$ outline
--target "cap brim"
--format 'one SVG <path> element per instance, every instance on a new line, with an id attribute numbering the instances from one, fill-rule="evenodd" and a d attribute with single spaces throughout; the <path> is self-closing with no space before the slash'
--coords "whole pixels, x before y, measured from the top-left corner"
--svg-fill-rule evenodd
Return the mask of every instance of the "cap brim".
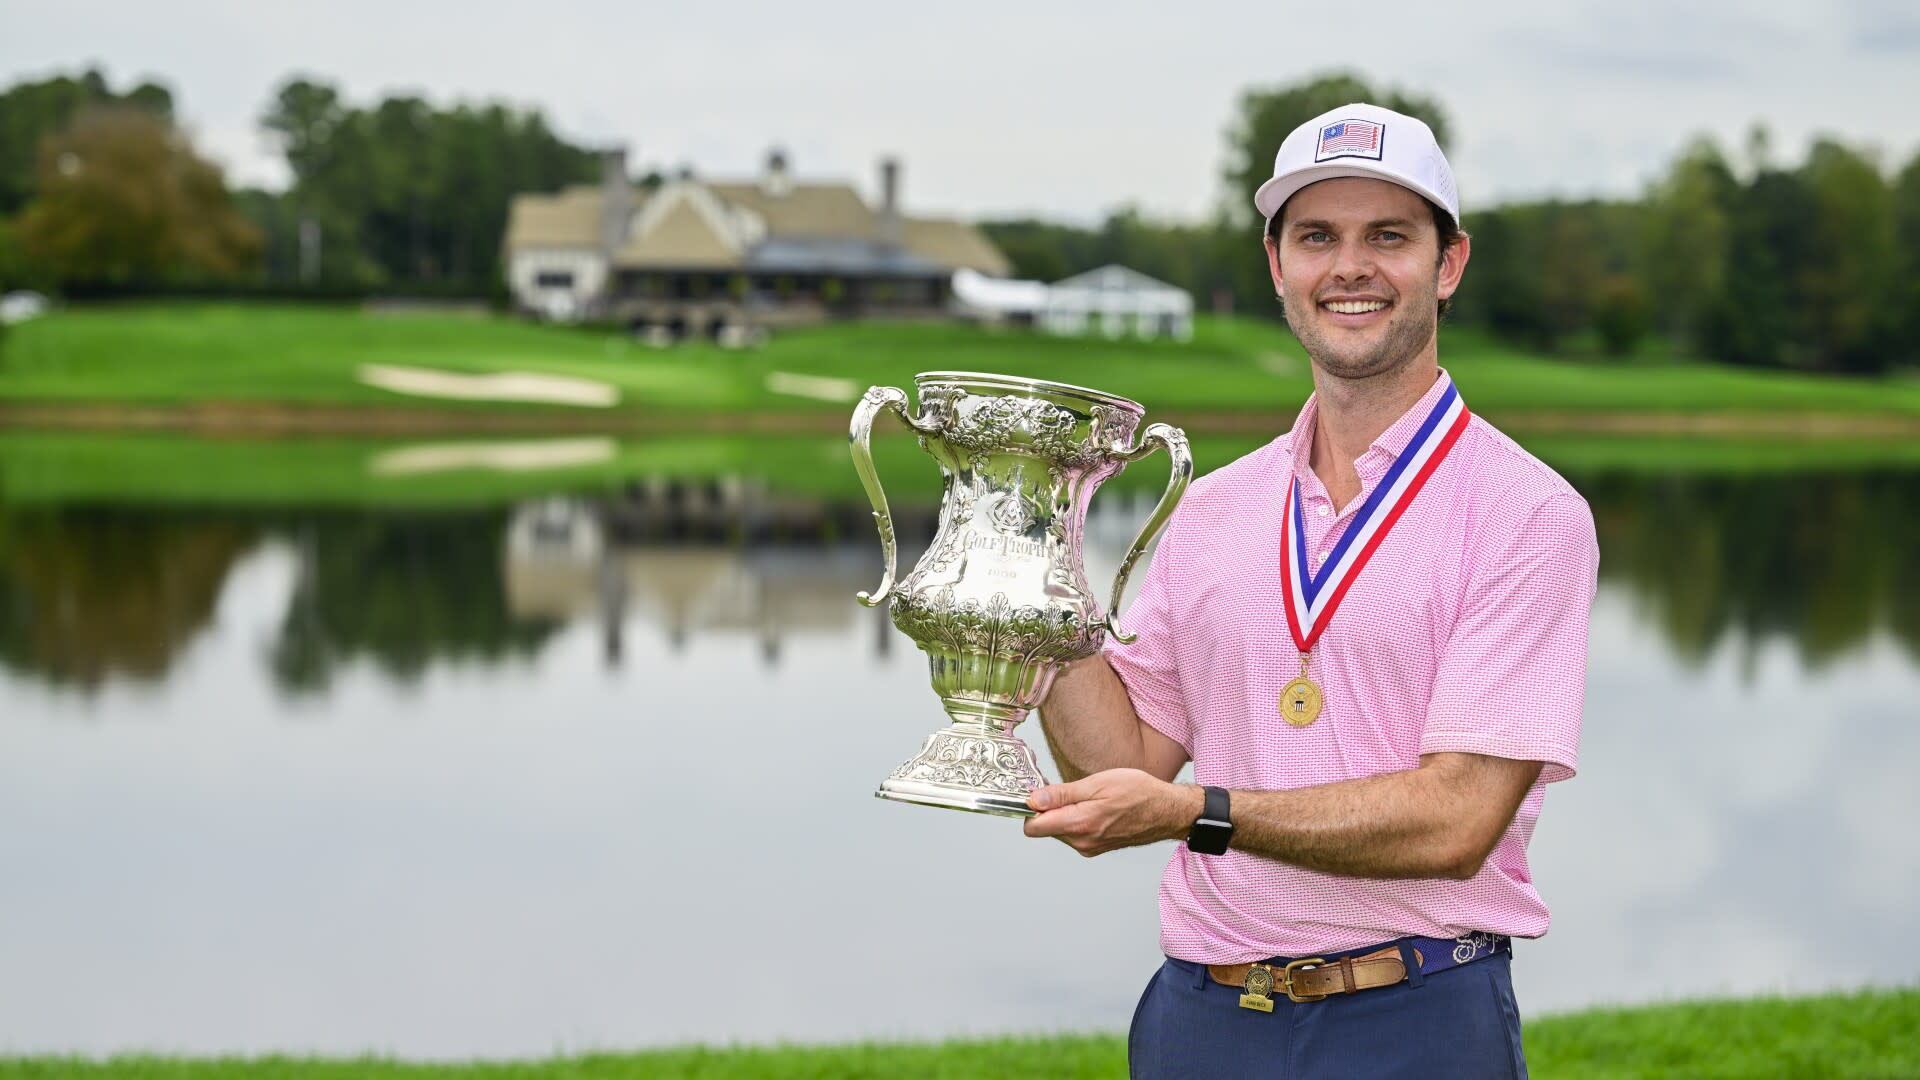
<path id="1" fill-rule="evenodd" d="M 1323 180 L 1342 178 L 1367 178 L 1395 184 L 1413 192 L 1458 218 L 1457 212 L 1448 207 L 1447 202 L 1431 189 L 1386 171 L 1332 163 L 1302 169 L 1267 181 L 1256 191 L 1254 200 L 1256 208 L 1263 220 L 1271 219 L 1292 195 L 1307 186 Z"/>

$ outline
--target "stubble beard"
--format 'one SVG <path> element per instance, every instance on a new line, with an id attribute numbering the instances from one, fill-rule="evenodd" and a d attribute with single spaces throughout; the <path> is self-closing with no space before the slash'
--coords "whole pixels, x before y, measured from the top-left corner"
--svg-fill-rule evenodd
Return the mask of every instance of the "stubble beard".
<path id="1" fill-rule="evenodd" d="M 1317 299 L 1299 299 L 1290 293 L 1282 293 L 1283 315 L 1315 365 L 1333 377 L 1348 380 L 1368 379 L 1400 370 L 1415 359 L 1433 338 L 1437 325 L 1437 280 L 1414 296 L 1398 298 L 1384 331 L 1370 341 L 1356 341 L 1340 346 L 1321 328 Z"/>

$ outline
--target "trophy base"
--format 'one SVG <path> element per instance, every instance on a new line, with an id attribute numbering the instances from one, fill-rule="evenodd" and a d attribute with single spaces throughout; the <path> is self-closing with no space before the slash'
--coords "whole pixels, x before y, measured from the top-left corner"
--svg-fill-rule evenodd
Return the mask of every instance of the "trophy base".
<path id="1" fill-rule="evenodd" d="M 875 797 L 929 806 L 1009 817 L 1030 817 L 1035 813 L 1027 804 L 1028 794 L 1047 783 L 1029 746 L 1011 735 L 972 724 L 957 724 L 929 736 L 919 753 L 898 767 L 879 787 Z"/>

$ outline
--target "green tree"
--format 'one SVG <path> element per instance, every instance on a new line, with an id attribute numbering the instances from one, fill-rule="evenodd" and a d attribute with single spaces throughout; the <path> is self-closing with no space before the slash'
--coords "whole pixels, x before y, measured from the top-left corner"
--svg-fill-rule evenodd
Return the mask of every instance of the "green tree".
<path id="1" fill-rule="evenodd" d="M 330 84 L 297 77 L 283 85 L 263 113 L 260 123 L 279 143 L 294 179 L 284 211 L 254 204 L 264 221 L 291 234 L 273 239 L 272 247 L 298 252 L 302 227 L 319 240 L 318 276 L 326 281 L 446 283 L 482 290 L 495 281 L 508 206 L 514 195 L 594 180 L 599 173 L 596 155 L 556 137 L 538 112 L 523 112 L 495 104 L 437 109 L 421 98 L 394 95 L 365 110 L 348 105 Z"/>
<path id="2" fill-rule="evenodd" d="M 1596 217 L 1590 206 L 1549 202 L 1538 208 L 1531 238 L 1537 250 L 1536 268 L 1540 278 L 1541 319 L 1547 336 L 1544 345 L 1551 348 L 1564 338 L 1592 324 L 1594 307 L 1606 270 Z"/>
<path id="3" fill-rule="evenodd" d="M 42 141 L 35 196 L 19 223 L 19 246 L 28 260 L 64 283 L 139 283 L 232 277 L 253 268 L 260 248 L 259 233 L 234 210 L 219 169 L 196 155 L 187 139 L 160 115 L 135 107 L 109 106 L 84 109 L 67 130 Z"/>
<path id="4" fill-rule="evenodd" d="M 1799 276 L 1803 317 L 1819 367 L 1848 372 L 1879 372 L 1891 367 L 1896 350 L 1897 319 L 1894 284 L 1900 257 L 1894 245 L 1894 215 L 1887 185 L 1872 161 L 1835 141 L 1821 140 L 1814 145 L 1802 172 L 1814 209 L 1808 232 L 1809 259 Z"/>
<path id="5" fill-rule="evenodd" d="M 96 68 L 77 77 L 63 75 L 16 84 L 0 93 L 0 218 L 17 213 L 34 196 L 39 145 L 42 139 L 69 126 L 77 113 L 88 106 L 127 105 L 170 119 L 173 107 L 171 93 L 164 86 L 149 82 L 137 85 L 123 94 L 112 91 L 104 75 Z"/>
<path id="6" fill-rule="evenodd" d="M 1638 284 L 1630 275 L 1618 273 L 1608 276 L 1599 283 L 1594 300 L 1592 316 L 1594 329 L 1606 354 L 1617 357 L 1629 355 L 1647 330 L 1647 302 Z"/>
<path id="7" fill-rule="evenodd" d="M 1503 338 L 1537 345 L 1551 338 L 1533 245 L 1529 244 L 1525 209 L 1517 207 L 1499 207 L 1467 215 L 1465 224 L 1473 237 L 1473 248 L 1468 270 L 1456 295 L 1452 318 L 1461 322 L 1482 324 Z"/>
<path id="8" fill-rule="evenodd" d="M 0 218 L 0 293 L 22 288 L 38 288 L 43 285 L 20 249 L 15 226 L 4 218 Z"/>
<path id="9" fill-rule="evenodd" d="M 1742 365 L 1775 365 L 1800 362 L 1805 354 L 1806 330 L 1801 324 L 1802 303 L 1799 278 L 1811 261 L 1808 224 L 1816 214 L 1808 190 L 1799 174 L 1762 166 L 1744 187 L 1732 193 L 1727 230 L 1727 275 L 1720 303 L 1710 311 L 1704 345 L 1710 356 Z"/>
<path id="10" fill-rule="evenodd" d="M 1653 301 L 1653 315 L 1659 327 L 1679 339 L 1704 348 L 1711 324 L 1724 307 L 1728 270 L 1729 207 L 1738 184 L 1721 153 L 1712 142 L 1703 139 L 1690 146 L 1648 196 L 1641 230 L 1642 244 L 1640 277 Z"/>
<path id="11" fill-rule="evenodd" d="M 1892 351 L 1898 360 L 1910 365 L 1920 365 L 1920 153 L 1916 155 L 1901 171 L 1892 183 L 1889 195 L 1895 248 L 1899 259 L 1895 274 L 1893 307 L 1897 321 Z"/>

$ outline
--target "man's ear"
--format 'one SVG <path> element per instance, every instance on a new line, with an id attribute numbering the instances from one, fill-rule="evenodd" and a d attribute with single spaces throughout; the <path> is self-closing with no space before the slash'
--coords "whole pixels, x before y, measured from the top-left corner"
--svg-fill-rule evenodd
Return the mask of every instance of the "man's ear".
<path id="1" fill-rule="evenodd" d="M 1273 236 L 1269 234 L 1262 239 L 1267 253 L 1271 278 L 1277 295 L 1284 293 L 1283 280 L 1277 244 Z"/>
<path id="2" fill-rule="evenodd" d="M 1449 245 L 1442 253 L 1438 276 L 1436 294 L 1439 300 L 1449 299 L 1457 290 L 1470 256 L 1470 237 L 1463 231 L 1456 242 Z"/>

